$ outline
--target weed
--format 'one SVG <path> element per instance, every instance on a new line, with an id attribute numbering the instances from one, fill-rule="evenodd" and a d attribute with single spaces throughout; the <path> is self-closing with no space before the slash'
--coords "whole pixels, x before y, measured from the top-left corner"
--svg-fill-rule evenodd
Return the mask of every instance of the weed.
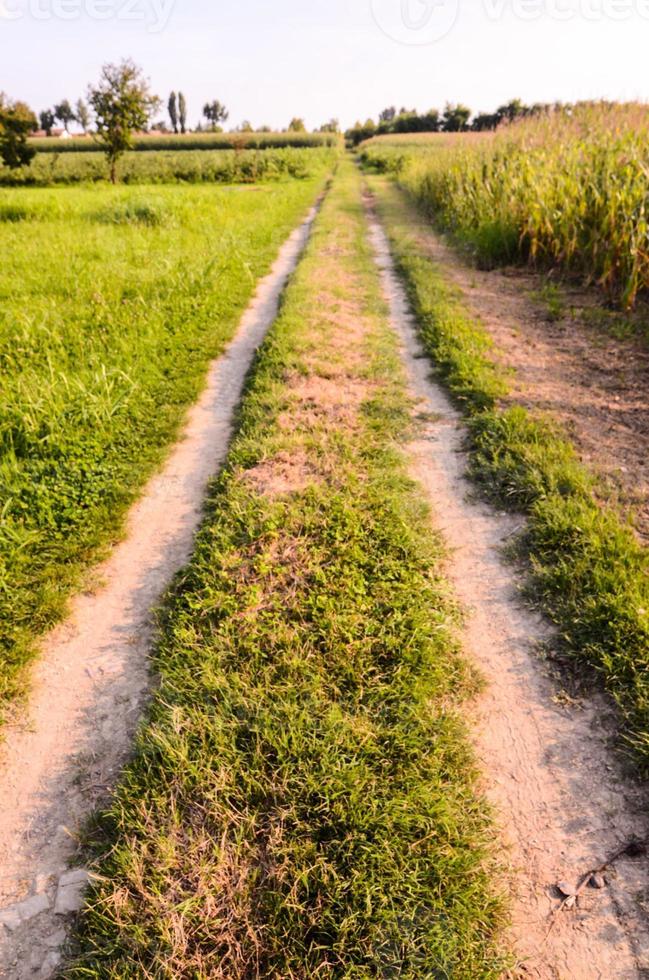
<path id="1" fill-rule="evenodd" d="M 565 316 L 566 310 L 563 294 L 559 286 L 553 283 L 545 282 L 540 289 L 532 293 L 532 298 L 540 302 L 545 306 L 549 322 L 558 322 Z"/>
<path id="2" fill-rule="evenodd" d="M 277 149 L 249 150 L 160 150 L 144 153 L 131 152 L 125 155 L 119 165 L 118 172 L 121 183 L 128 184 L 211 183 L 230 184 L 285 180 L 289 178 L 306 179 L 317 176 L 334 165 L 339 152 L 334 148 L 303 148 L 286 147 Z M 11 187 L 49 186 L 59 184 L 100 183 L 108 180 L 108 166 L 103 154 L 88 152 L 69 152 L 56 156 L 46 153 L 37 154 L 30 166 L 14 171 L 0 167 L 0 185 Z"/>

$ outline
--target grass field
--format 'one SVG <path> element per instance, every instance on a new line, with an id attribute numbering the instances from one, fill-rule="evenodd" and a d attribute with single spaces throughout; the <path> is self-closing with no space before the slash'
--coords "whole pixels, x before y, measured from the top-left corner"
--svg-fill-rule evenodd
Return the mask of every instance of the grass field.
<path id="1" fill-rule="evenodd" d="M 30 655 L 34 638 L 61 616 L 71 588 L 79 583 L 81 571 L 119 531 L 121 518 L 176 432 L 186 406 L 196 398 L 209 360 L 220 353 L 232 333 L 258 278 L 268 269 L 280 245 L 324 184 L 326 173 L 321 161 L 319 176 L 260 187 L 111 189 L 107 186 L 83 189 L 5 191 L 0 202 L 0 237 L 4 258 L 0 272 L 0 597 L 0 702 L 4 708 L 21 683 L 21 668 Z"/>
<path id="2" fill-rule="evenodd" d="M 649 556 L 616 508 L 600 505 L 605 493 L 581 462 L 568 438 L 549 421 L 519 406 L 502 410 L 498 402 L 508 389 L 508 371 L 490 356 L 491 343 L 485 328 L 469 315 L 438 265 L 430 260 L 418 237 L 424 231 L 422 219 L 400 189 L 384 178 L 370 178 L 398 265 L 407 285 L 423 343 L 441 376 L 468 417 L 473 459 L 473 476 L 492 499 L 527 515 L 528 525 L 520 549 L 531 564 L 530 592 L 558 626 L 561 652 L 577 665 L 592 667 L 618 703 L 626 727 L 625 738 L 635 751 L 635 761 L 645 775 L 649 769 Z"/>
<path id="3" fill-rule="evenodd" d="M 628 309 L 649 285 L 649 229 L 645 204 L 649 189 L 649 118 L 646 107 L 637 105 L 617 106 L 584 104 L 571 113 L 556 113 L 517 122 L 492 134 L 433 135 L 427 138 L 381 137 L 362 145 L 361 157 L 369 167 L 398 174 L 399 183 L 410 192 L 436 223 L 470 248 L 480 262 L 491 265 L 523 260 L 543 269 L 554 269 L 599 284 L 609 297 Z"/>
<path id="4" fill-rule="evenodd" d="M 287 177 L 304 178 L 316 175 L 326 166 L 331 166 L 338 152 L 336 148 L 320 146 L 309 148 L 286 147 L 274 149 L 245 150 L 219 149 L 183 149 L 173 150 L 159 149 L 146 153 L 128 152 L 118 164 L 118 174 L 120 181 L 127 184 L 174 183 L 249 183 L 277 180 Z M 0 166 L 0 186 L 12 187 L 104 182 L 109 178 L 109 169 L 103 154 L 84 152 L 38 153 L 29 166 L 14 170 Z"/>
<path id="5" fill-rule="evenodd" d="M 281 315 L 260 353 L 239 418 L 239 431 L 213 496 L 194 557 L 167 608 L 155 664 L 162 681 L 136 751 L 110 812 L 91 835 L 101 854 L 99 878 L 83 918 L 78 957 L 65 976 L 84 977 L 441 977 L 470 980 L 500 976 L 503 961 L 494 948 L 503 912 L 494 890 L 488 809 L 475 791 L 472 762 L 456 707 L 478 684 L 452 636 L 454 614 L 437 571 L 442 549 L 430 530 L 425 508 L 407 477 L 398 445 L 412 424 L 394 337 L 388 330 L 373 259 L 365 239 L 359 179 L 349 165 L 325 204 L 306 256 L 286 294 Z"/>

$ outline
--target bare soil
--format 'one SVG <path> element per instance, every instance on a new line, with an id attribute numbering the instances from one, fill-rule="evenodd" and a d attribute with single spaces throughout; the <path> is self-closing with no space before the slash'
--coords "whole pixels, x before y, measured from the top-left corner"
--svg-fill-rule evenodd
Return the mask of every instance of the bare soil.
<path id="1" fill-rule="evenodd" d="M 565 907 L 557 883 L 577 886 L 586 872 L 601 865 L 629 841 L 649 835 L 647 792 L 626 781 L 609 743 L 616 728 L 604 702 L 595 698 L 576 702 L 564 698 L 539 659 L 539 646 L 553 640 L 548 624 L 522 604 L 517 588 L 518 571 L 502 558 L 502 549 L 521 524 L 476 501 L 467 480 L 461 420 L 441 388 L 430 380 L 430 366 L 420 346 L 404 290 L 395 273 L 386 238 L 376 220 L 371 217 L 371 234 L 395 331 L 399 334 L 418 421 L 417 437 L 408 448 L 412 475 L 423 487 L 430 502 L 434 523 L 449 546 L 447 573 L 465 612 L 463 645 L 488 682 L 486 691 L 476 702 L 469 720 L 487 798 L 493 805 L 502 830 L 503 858 L 511 868 L 508 888 L 512 896 L 511 942 L 516 956 L 515 977 L 560 980 L 637 980 L 649 971 L 649 874 L 646 857 L 622 857 L 605 876 L 600 889 L 585 887 L 572 907 Z M 540 341 L 526 362 L 531 377 L 538 375 L 533 397 L 549 397 L 555 368 L 565 379 L 572 370 L 580 380 L 593 371 L 592 365 L 580 369 L 576 345 L 567 339 L 562 361 Z M 529 305 L 512 292 L 500 309 L 500 290 L 485 276 L 480 293 L 482 308 L 501 329 Z M 565 387 L 569 413 L 578 413 L 586 392 Z M 435 244 L 435 255 L 447 265 L 447 252 Z M 552 379 L 543 380 L 543 356 Z M 528 322 L 529 338 L 541 327 Z M 453 275 L 459 278 L 457 263 L 452 266 Z"/>
<path id="2" fill-rule="evenodd" d="M 254 353 L 277 314 L 280 294 L 306 242 L 316 209 L 285 243 L 269 275 L 262 280 L 231 344 L 210 369 L 203 394 L 189 414 L 182 437 L 129 516 L 125 537 L 95 574 L 103 583 L 96 591 L 75 598 L 69 619 L 45 638 L 33 675 L 32 693 L 26 718 L 8 728 L 0 753 L 0 973 L 7 980 L 53 976 L 60 960 L 69 918 L 81 904 L 85 875 L 82 868 L 65 875 L 76 854 L 79 834 L 85 820 L 109 795 L 130 752 L 133 738 L 152 683 L 148 659 L 155 637 L 152 611 L 190 554 L 208 484 L 223 461 L 231 434 L 232 419 Z"/>
<path id="3" fill-rule="evenodd" d="M 589 322 L 600 301 L 595 291 L 568 285 L 557 287 L 558 308 L 554 318 L 538 295 L 546 281 L 540 276 L 517 269 L 486 271 L 468 266 L 454 249 L 413 213 L 413 225 L 419 243 L 431 258 L 442 265 L 446 276 L 459 288 L 470 312 L 480 320 L 496 344 L 496 358 L 514 370 L 509 400 L 550 415 L 565 427 L 583 462 L 603 478 L 608 488 L 628 511 L 640 539 L 649 542 L 649 348 L 641 339 L 617 339 L 604 329 Z"/>
<path id="4" fill-rule="evenodd" d="M 251 485 L 259 495 L 270 497 L 277 497 L 302 491 L 316 483 L 319 479 L 318 471 L 313 467 L 306 453 L 301 452 L 292 454 L 281 452 L 272 458 L 263 461 L 245 471 L 241 477 L 244 482 Z"/>

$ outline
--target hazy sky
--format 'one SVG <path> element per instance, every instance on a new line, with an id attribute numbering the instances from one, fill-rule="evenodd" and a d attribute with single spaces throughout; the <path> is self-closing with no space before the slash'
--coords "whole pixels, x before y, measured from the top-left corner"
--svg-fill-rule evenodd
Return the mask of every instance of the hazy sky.
<path id="1" fill-rule="evenodd" d="M 283 127 L 295 114 L 315 127 L 335 115 L 346 126 L 393 103 L 417 108 L 442 107 L 447 100 L 467 102 L 474 110 L 488 110 L 515 96 L 531 102 L 601 97 L 624 99 L 649 97 L 649 0 L 267 0 L 0 0 L 0 90 L 27 100 L 37 111 L 65 97 L 76 100 L 96 76 L 102 63 L 130 55 L 143 66 L 157 93 L 166 98 L 171 88 L 182 89 L 188 98 L 192 123 L 197 122 L 203 102 L 217 97 L 230 108 L 229 127 L 245 120 Z"/>

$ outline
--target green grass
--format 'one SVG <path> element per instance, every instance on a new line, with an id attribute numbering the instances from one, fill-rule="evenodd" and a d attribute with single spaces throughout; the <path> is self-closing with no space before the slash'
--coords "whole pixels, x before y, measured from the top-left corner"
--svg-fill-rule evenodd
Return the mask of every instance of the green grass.
<path id="1" fill-rule="evenodd" d="M 238 433 L 213 494 L 194 556 L 167 605 L 155 662 L 161 683 L 114 803 L 90 835 L 100 854 L 97 880 L 82 918 L 77 959 L 64 973 L 69 979 L 138 977 L 417 978 L 474 980 L 499 977 L 505 961 L 493 949 L 503 912 L 494 891 L 489 810 L 478 794 L 458 706 L 478 682 L 462 659 L 452 632 L 453 612 L 437 572 L 441 551 L 420 498 L 407 477 L 398 444 L 411 424 L 401 371 L 366 239 L 358 176 L 345 167 L 324 207 L 308 251 L 286 294 L 280 317 L 260 353 L 238 419 Z M 356 414 L 326 408 L 299 395 L 300 382 L 315 378 L 341 384 L 341 368 L 349 385 L 364 384 L 366 396 Z M 313 479 L 281 493 L 263 493 L 250 475 L 256 467 L 298 455 Z M 354 358 L 331 333 L 335 315 L 367 330 Z"/>
<path id="2" fill-rule="evenodd" d="M 425 256 L 416 236 L 426 234 L 426 225 L 398 188 L 383 178 L 370 178 L 398 267 L 404 279 L 416 315 L 423 344 L 445 384 L 467 413 L 474 477 L 491 497 L 528 515 L 527 532 L 521 545 L 531 564 L 531 591 L 557 626 L 562 650 L 577 663 L 592 668 L 620 707 L 626 741 L 636 749 L 634 760 L 644 775 L 649 771 L 649 558 L 622 517 L 612 506 L 601 504 L 601 488 L 581 464 L 565 435 L 550 421 L 517 406 L 503 409 L 498 402 L 507 389 L 507 376 L 489 354 L 490 341 L 483 327 L 469 316 L 456 293 L 446 284 L 442 270 Z"/>
<path id="3" fill-rule="evenodd" d="M 246 189 L 186 188 L 19 190 L 4 193 L 0 207 L 0 238 L 4 258 L 0 272 L 0 703 L 2 710 L 22 686 L 22 667 L 31 656 L 34 639 L 62 615 L 70 590 L 79 584 L 81 572 L 120 531 L 122 516 L 176 433 L 186 406 L 197 397 L 209 360 L 220 353 L 233 332 L 258 278 L 269 269 L 280 245 L 324 184 L 324 174 L 319 179 Z"/>
<path id="4" fill-rule="evenodd" d="M 206 149 L 158 150 L 146 153 L 129 152 L 118 163 L 118 179 L 125 184 L 179 183 L 253 183 L 261 181 L 277 181 L 287 177 L 304 178 L 316 176 L 323 168 L 332 166 L 338 153 L 338 149 L 325 147 L 299 148 L 287 146 L 276 149 L 218 150 Z M 14 170 L 0 166 L 0 187 L 34 187 L 70 184 L 106 182 L 109 177 L 109 169 L 104 154 L 98 153 L 68 151 L 63 153 L 38 153 L 29 166 Z"/>

